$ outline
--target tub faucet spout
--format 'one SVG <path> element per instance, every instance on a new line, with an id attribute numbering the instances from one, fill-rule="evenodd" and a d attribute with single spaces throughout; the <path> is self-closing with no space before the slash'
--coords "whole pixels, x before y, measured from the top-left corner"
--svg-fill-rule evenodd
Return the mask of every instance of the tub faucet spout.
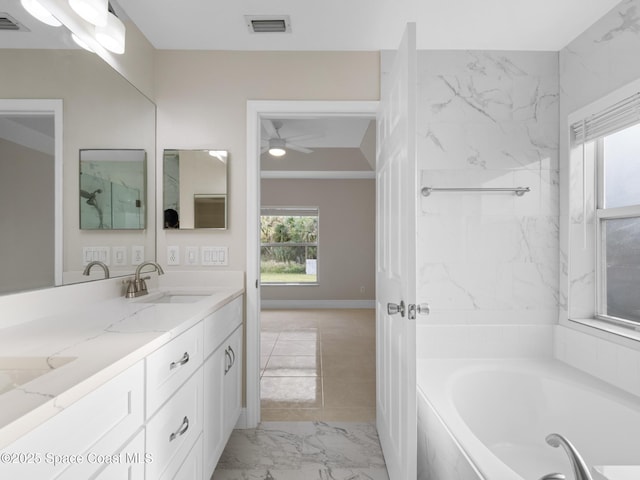
<path id="1" fill-rule="evenodd" d="M 552 433 L 545 438 L 546 442 L 551 446 L 555 448 L 562 446 L 568 455 L 574 471 L 575 480 L 593 480 L 588 467 L 576 448 L 563 436 L 556 433 Z"/>

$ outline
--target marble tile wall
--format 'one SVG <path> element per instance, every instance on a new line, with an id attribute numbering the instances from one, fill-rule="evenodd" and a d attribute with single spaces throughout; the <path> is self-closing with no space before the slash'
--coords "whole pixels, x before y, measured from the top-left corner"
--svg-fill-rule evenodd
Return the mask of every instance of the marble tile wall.
<path id="1" fill-rule="evenodd" d="M 449 432 L 433 408 L 420 392 L 417 399 L 418 421 L 418 432 L 417 447 L 418 451 L 417 472 L 417 480 L 485 480 L 477 471 L 454 438 Z"/>
<path id="2" fill-rule="evenodd" d="M 570 159 L 568 120 L 570 114 L 594 102 L 633 81 L 640 79 L 640 0 L 624 0 L 592 26 L 560 51 L 559 64 L 560 88 L 560 248 L 560 320 L 565 323 L 568 318 L 590 318 L 594 312 L 594 231 L 593 214 L 594 202 L 591 192 L 588 191 L 586 229 L 583 224 L 581 152 L 574 152 Z M 592 186 L 592 180 L 588 179 L 588 184 Z"/>
<path id="3" fill-rule="evenodd" d="M 548 325 L 557 321 L 558 297 L 558 54 L 553 52 L 419 51 L 418 56 L 418 151 L 422 186 L 445 187 L 531 187 L 531 192 L 520 197 L 507 193 L 435 193 L 420 199 L 418 231 L 418 300 L 431 304 L 431 315 L 419 321 L 429 324 L 495 325 L 524 324 Z"/>

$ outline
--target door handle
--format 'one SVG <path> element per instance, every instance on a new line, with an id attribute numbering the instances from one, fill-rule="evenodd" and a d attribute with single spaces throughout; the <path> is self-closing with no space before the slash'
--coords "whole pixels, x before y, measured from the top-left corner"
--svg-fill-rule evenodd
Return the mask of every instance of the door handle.
<path id="1" fill-rule="evenodd" d="M 405 317 L 405 305 L 403 300 L 401 300 L 400 304 L 390 303 L 387 304 L 387 313 L 390 315 L 394 315 L 398 313 L 400 313 L 401 317 Z"/>
<path id="2" fill-rule="evenodd" d="M 416 320 L 416 314 L 425 315 L 430 315 L 430 305 L 426 303 L 422 303 L 417 305 L 411 303 L 408 308 L 408 320 Z"/>

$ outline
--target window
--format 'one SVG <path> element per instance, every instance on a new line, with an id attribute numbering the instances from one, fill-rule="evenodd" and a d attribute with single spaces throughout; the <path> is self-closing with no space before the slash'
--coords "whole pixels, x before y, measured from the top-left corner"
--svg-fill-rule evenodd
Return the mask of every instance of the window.
<path id="1" fill-rule="evenodd" d="M 596 279 L 598 294 L 597 313 L 599 317 L 625 323 L 640 324 L 640 123 L 601 137 L 596 142 L 598 200 L 596 214 L 596 250 L 597 254 L 596 267 Z"/>
<path id="2" fill-rule="evenodd" d="M 273 207 L 261 209 L 261 284 L 318 284 L 318 208 L 304 207 L 294 208 Z"/>

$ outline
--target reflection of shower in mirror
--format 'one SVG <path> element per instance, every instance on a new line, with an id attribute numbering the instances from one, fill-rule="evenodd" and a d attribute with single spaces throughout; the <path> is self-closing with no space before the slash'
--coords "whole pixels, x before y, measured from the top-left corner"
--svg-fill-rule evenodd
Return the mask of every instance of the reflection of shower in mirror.
<path id="1" fill-rule="evenodd" d="M 98 204 L 97 200 L 96 195 L 102 193 L 102 189 L 98 189 L 90 193 L 82 189 L 81 188 L 80 193 L 82 198 L 87 198 L 86 203 L 92 206 L 97 210 L 99 219 L 99 229 L 104 229 L 103 214 L 102 210 Z"/>
<path id="2" fill-rule="evenodd" d="M 145 229 L 146 205 L 146 152 L 140 149 L 82 149 L 80 153 L 80 229 L 120 230 Z"/>

